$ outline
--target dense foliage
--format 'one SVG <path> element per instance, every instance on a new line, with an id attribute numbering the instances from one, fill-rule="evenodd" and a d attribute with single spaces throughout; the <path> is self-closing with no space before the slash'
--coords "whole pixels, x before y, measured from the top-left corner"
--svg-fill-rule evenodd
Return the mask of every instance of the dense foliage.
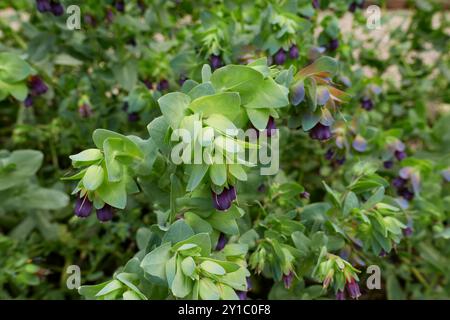
<path id="1" fill-rule="evenodd" d="M 408 12 L 381 11 L 381 30 L 389 35 L 388 41 L 372 36 L 378 31 L 369 27 L 364 1 L 257 0 L 189 1 L 137 0 L 85 0 L 77 8 L 65 0 L 7 1 L 0 2 L 0 298 L 177 299 L 434 299 L 450 298 L 450 185 L 449 81 L 450 77 L 450 20 L 440 1 L 411 1 Z M 67 288 L 68 266 L 80 267 L 82 285 L 78 291 Z M 368 288 L 366 267 L 376 265 L 381 272 L 381 289 Z M 342 19 L 351 20 L 351 29 L 342 31 Z M 400 27 L 388 26 L 400 18 Z M 79 13 L 80 29 L 74 28 Z"/>

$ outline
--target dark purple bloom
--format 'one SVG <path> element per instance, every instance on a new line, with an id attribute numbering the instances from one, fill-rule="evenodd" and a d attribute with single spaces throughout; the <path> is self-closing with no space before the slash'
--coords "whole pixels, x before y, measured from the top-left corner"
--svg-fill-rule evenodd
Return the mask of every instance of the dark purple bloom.
<path id="1" fill-rule="evenodd" d="M 223 65 L 222 62 L 221 57 L 218 55 L 216 55 L 212 54 L 209 59 L 212 70 L 215 70 L 219 68 Z"/>
<path id="2" fill-rule="evenodd" d="M 382 249 L 379 254 L 379 257 L 386 257 L 387 256 L 387 252 L 383 249 Z"/>
<path id="3" fill-rule="evenodd" d="M 114 14 L 111 8 L 107 8 L 106 11 L 105 17 L 107 22 L 110 23 L 112 23 L 114 19 Z"/>
<path id="4" fill-rule="evenodd" d="M 153 84 L 149 79 L 145 79 L 144 81 L 143 79 L 143 82 L 149 90 L 152 90 L 153 88 Z"/>
<path id="5" fill-rule="evenodd" d="M 273 62 L 277 65 L 283 65 L 285 63 L 286 59 L 286 52 L 282 49 L 284 48 L 280 48 L 274 55 L 273 58 Z"/>
<path id="6" fill-rule="evenodd" d="M 368 111 L 372 110 L 374 105 L 372 100 L 369 98 L 363 97 L 360 102 L 361 102 L 361 107 L 366 110 Z"/>
<path id="7" fill-rule="evenodd" d="M 157 89 L 160 91 L 164 91 L 169 89 L 169 84 L 168 80 L 164 79 L 162 79 L 158 84 Z"/>
<path id="8" fill-rule="evenodd" d="M 331 137 L 331 131 L 329 126 L 325 126 L 323 125 L 319 122 L 320 123 L 317 123 L 315 127 L 312 128 L 309 132 L 309 134 L 312 139 L 321 140 L 321 141 L 330 139 Z"/>
<path id="9" fill-rule="evenodd" d="M 267 137 L 271 137 L 274 133 L 275 135 L 276 126 L 274 118 L 270 116 L 268 120 L 268 122 L 266 126 Z"/>
<path id="10" fill-rule="evenodd" d="M 352 143 L 352 147 L 357 151 L 359 152 L 363 152 L 366 150 L 367 146 L 367 142 L 362 136 L 358 135 L 354 138 L 354 139 Z"/>
<path id="11" fill-rule="evenodd" d="M 78 110 L 79 114 L 82 118 L 89 118 L 92 114 L 92 110 L 89 104 L 85 103 L 80 106 L 79 106 Z"/>
<path id="12" fill-rule="evenodd" d="M 42 13 L 47 12 L 51 10 L 51 8 L 49 0 L 36 0 L 36 3 L 38 11 Z"/>
<path id="13" fill-rule="evenodd" d="M 213 203 L 214 207 L 218 210 L 223 211 L 225 211 L 229 209 L 232 203 L 236 198 L 236 191 L 234 186 L 233 186 L 229 188 L 229 189 L 225 187 L 222 192 L 221 194 L 217 194 L 213 191 L 212 190 Z"/>
<path id="14" fill-rule="evenodd" d="M 339 40 L 337 39 L 333 39 L 328 43 L 327 47 L 329 51 L 335 51 L 339 46 Z"/>
<path id="15" fill-rule="evenodd" d="M 313 0 L 312 3 L 313 8 L 318 9 L 320 9 L 320 0 Z"/>
<path id="16" fill-rule="evenodd" d="M 31 90 L 31 94 L 34 96 L 45 94 L 48 91 L 48 87 L 47 86 L 39 76 L 31 76 L 29 82 L 29 86 Z"/>
<path id="17" fill-rule="evenodd" d="M 356 279 L 351 278 L 348 282 L 347 280 L 347 290 L 349 294 L 353 299 L 357 299 L 361 295 L 358 283 L 354 280 Z"/>
<path id="18" fill-rule="evenodd" d="M 343 165 L 345 163 L 346 159 L 346 157 L 344 156 L 341 157 L 336 159 L 336 163 L 339 165 Z"/>
<path id="19" fill-rule="evenodd" d="M 309 199 L 310 197 L 310 193 L 306 191 L 300 193 L 300 197 L 304 199 Z"/>
<path id="20" fill-rule="evenodd" d="M 291 270 L 288 275 L 283 275 L 283 282 L 286 289 L 289 289 L 291 286 L 294 278 L 294 274 Z"/>
<path id="21" fill-rule="evenodd" d="M 404 187 L 404 186 L 406 183 L 408 181 L 400 177 L 396 177 L 392 182 L 393 186 L 398 189 Z"/>
<path id="22" fill-rule="evenodd" d="M 236 291 L 236 293 L 239 298 L 239 300 L 247 300 L 247 292 L 245 291 Z"/>
<path id="23" fill-rule="evenodd" d="M 32 106 L 33 102 L 33 99 L 31 95 L 29 93 L 24 101 L 24 106 L 28 108 Z"/>
<path id="24" fill-rule="evenodd" d="M 225 246 L 227 244 L 228 240 L 225 235 L 226 234 L 220 233 L 216 247 L 216 251 L 218 251 L 222 250 Z"/>
<path id="25" fill-rule="evenodd" d="M 384 161 L 383 164 L 384 168 L 389 169 L 393 167 L 394 162 L 391 160 L 387 160 L 389 161 Z"/>
<path id="26" fill-rule="evenodd" d="M 116 10 L 120 12 L 124 12 L 125 10 L 125 4 L 123 0 L 116 0 L 115 2 L 115 6 Z"/>
<path id="27" fill-rule="evenodd" d="M 88 198 L 86 194 L 84 197 L 79 197 L 77 198 L 74 211 L 76 216 L 81 217 L 79 218 L 84 218 L 88 217 L 91 213 L 93 205 L 91 201 Z"/>
<path id="28" fill-rule="evenodd" d="M 297 46 L 296 45 L 292 45 L 289 50 L 289 57 L 292 59 L 297 59 L 299 56 L 299 51 Z"/>
<path id="29" fill-rule="evenodd" d="M 291 95 L 291 102 L 293 106 L 296 106 L 304 100 L 305 94 L 305 90 L 303 82 L 299 82 L 291 88 L 290 97 Z"/>
<path id="30" fill-rule="evenodd" d="M 90 14 L 86 14 L 84 18 L 84 22 L 88 25 L 92 27 L 95 27 L 97 25 L 97 21 L 95 17 L 94 16 Z"/>
<path id="31" fill-rule="evenodd" d="M 140 116 L 138 112 L 133 112 L 128 114 L 128 121 L 131 122 L 136 122 L 140 120 Z"/>
<path id="32" fill-rule="evenodd" d="M 405 151 L 402 151 L 396 150 L 394 154 L 398 161 L 400 161 L 404 159 L 404 157 L 405 159 L 407 155 Z"/>
<path id="33" fill-rule="evenodd" d="M 105 222 L 112 220 L 114 212 L 114 208 L 107 204 L 105 204 L 101 209 L 97 209 L 96 213 L 98 221 Z"/>
<path id="34" fill-rule="evenodd" d="M 263 184 L 262 184 L 258 187 L 257 191 L 261 193 L 265 192 L 266 190 L 266 186 Z"/>
<path id="35" fill-rule="evenodd" d="M 181 75 L 178 82 L 181 87 L 187 79 L 188 81 L 188 79 L 185 75 Z"/>
<path id="36" fill-rule="evenodd" d="M 414 198 L 414 193 L 412 192 L 407 188 L 400 188 L 402 189 L 398 190 L 398 194 L 404 198 L 405 200 L 410 201 Z"/>
<path id="37" fill-rule="evenodd" d="M 345 300 L 345 292 L 340 290 L 338 290 L 336 294 L 336 300 Z"/>
<path id="38" fill-rule="evenodd" d="M 403 228 L 403 232 L 404 236 L 408 237 L 412 235 L 413 233 L 413 228 L 409 226 L 407 226 L 404 230 Z"/>
<path id="39" fill-rule="evenodd" d="M 356 2 L 352 2 L 349 7 L 348 10 L 353 13 L 356 11 L 357 6 Z"/>
<path id="40" fill-rule="evenodd" d="M 51 1 L 50 4 L 51 8 L 51 12 L 56 16 L 60 16 L 64 14 L 64 8 L 61 3 L 60 3 L 56 1 Z"/>
<path id="41" fill-rule="evenodd" d="M 331 148 L 327 150 L 325 154 L 325 159 L 327 160 L 331 160 L 334 156 L 335 153 L 333 149 L 332 150 Z"/>

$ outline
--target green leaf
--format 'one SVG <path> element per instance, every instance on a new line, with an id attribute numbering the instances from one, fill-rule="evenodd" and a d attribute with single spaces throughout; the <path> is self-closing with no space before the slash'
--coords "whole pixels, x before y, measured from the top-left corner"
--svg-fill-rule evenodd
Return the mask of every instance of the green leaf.
<path id="1" fill-rule="evenodd" d="M 82 163 L 86 163 L 86 165 L 99 160 L 103 158 L 103 156 L 101 150 L 97 149 L 87 149 L 77 154 L 69 156 L 70 159 L 75 162 Z"/>
<path id="2" fill-rule="evenodd" d="M 263 130 L 266 129 L 267 125 L 270 115 L 270 109 L 256 109 L 246 108 L 246 111 L 249 119 L 255 128 L 259 130 Z"/>
<path id="3" fill-rule="evenodd" d="M 277 108 L 284 107 L 290 104 L 288 98 L 289 90 L 285 87 L 278 84 L 271 78 L 266 78 L 262 82 L 255 85 L 255 91 L 252 97 L 244 106 L 247 108 Z"/>
<path id="4" fill-rule="evenodd" d="M 218 283 L 217 286 L 219 290 L 220 294 L 220 298 L 223 300 L 239 300 L 239 298 L 236 293 L 234 289 L 233 290 L 230 286 L 220 283 Z"/>
<path id="5" fill-rule="evenodd" d="M 323 184 L 327 192 L 327 193 L 331 195 L 331 198 L 334 204 L 337 208 L 339 208 L 341 207 L 340 194 L 336 191 L 335 191 L 328 186 L 325 181 L 322 181 Z"/>
<path id="6" fill-rule="evenodd" d="M 216 93 L 215 89 L 214 88 L 210 82 L 204 82 L 206 83 L 199 84 L 197 85 L 188 92 L 188 94 L 192 100 L 196 99 L 203 96 L 212 95 Z"/>
<path id="7" fill-rule="evenodd" d="M 131 91 L 136 83 L 138 78 L 138 67 L 136 61 L 129 60 L 124 63 L 118 64 L 114 66 L 113 71 L 116 79 L 120 86 L 126 90 Z"/>
<path id="8" fill-rule="evenodd" d="M 201 278 L 199 281 L 199 294 L 201 299 L 204 300 L 219 300 L 220 298 L 220 294 L 219 290 L 216 285 L 213 281 L 207 278 Z"/>
<path id="9" fill-rule="evenodd" d="M 338 66 L 337 61 L 333 58 L 327 56 L 323 56 L 318 59 L 314 62 L 301 70 L 299 72 L 296 76 L 297 79 L 299 77 L 304 78 L 313 75 L 323 74 L 327 76 L 333 76 L 337 72 Z"/>
<path id="10" fill-rule="evenodd" d="M 172 250 L 175 251 L 182 246 L 182 245 L 191 243 L 194 244 L 198 245 L 201 249 L 201 255 L 204 256 L 208 256 L 211 252 L 211 242 L 210 237 L 208 233 L 199 233 L 183 241 L 179 242 L 172 247 Z"/>
<path id="11" fill-rule="evenodd" d="M 319 123 L 321 117 L 319 113 L 315 113 L 307 111 L 305 111 L 302 116 L 302 127 L 304 131 L 308 131 L 310 130 Z"/>
<path id="12" fill-rule="evenodd" d="M 123 209 L 126 207 L 127 197 L 126 189 L 126 185 L 124 180 L 117 182 L 112 182 L 104 183 L 96 190 L 100 198 L 106 203 L 114 207 L 119 209 Z"/>
<path id="13" fill-rule="evenodd" d="M 86 172 L 83 177 L 83 185 L 86 189 L 91 191 L 95 190 L 102 184 L 104 177 L 104 171 L 102 167 L 97 165 L 92 165 L 90 166 L 89 166 Z"/>
<path id="14" fill-rule="evenodd" d="M 173 295 L 177 297 L 182 298 L 186 297 L 192 290 L 193 286 L 193 282 L 191 278 L 184 275 L 181 265 L 180 258 L 178 258 L 177 261 L 177 270 L 171 286 L 171 288 Z"/>
<path id="15" fill-rule="evenodd" d="M 196 266 L 196 265 L 193 258 L 189 256 L 182 260 L 181 267 L 184 274 L 189 277 L 193 276 Z"/>
<path id="16" fill-rule="evenodd" d="M 241 97 L 243 104 L 247 102 L 252 96 L 255 90 L 255 86 L 262 82 L 263 78 L 262 74 L 251 67 L 239 65 L 228 65 L 224 67 L 219 69 L 218 69 L 213 73 L 211 77 L 211 81 L 215 88 L 219 91 L 234 91 L 239 93 Z"/>
<path id="17" fill-rule="evenodd" d="M 144 257 L 140 265 L 144 271 L 151 276 L 155 277 L 161 281 L 166 281 L 166 264 L 169 259 L 171 255 L 170 251 L 171 247 L 171 243 L 165 243 L 160 246 L 149 253 Z"/>
<path id="18" fill-rule="evenodd" d="M 245 171 L 242 166 L 243 165 L 237 164 L 230 164 L 229 166 L 228 164 L 229 171 L 234 177 L 241 181 L 247 181 L 247 175 Z"/>
<path id="19" fill-rule="evenodd" d="M 355 208 L 359 208 L 359 201 L 355 193 L 354 193 L 350 191 L 347 195 L 344 201 L 343 207 L 342 211 L 344 216 L 349 214 L 351 210 Z"/>
<path id="20" fill-rule="evenodd" d="M 181 241 L 185 240 L 194 235 L 194 232 L 190 226 L 183 220 L 176 220 L 170 227 L 167 231 L 162 240 L 162 242 L 170 242 L 173 244 L 178 243 Z"/>
<path id="21" fill-rule="evenodd" d="M 124 153 L 132 157 L 143 157 L 142 151 L 140 149 L 138 145 L 127 137 L 118 133 L 109 130 L 103 129 L 96 129 L 93 133 L 93 141 L 97 148 L 103 149 L 105 140 L 111 138 L 120 139 L 123 143 L 123 153 Z"/>
<path id="22" fill-rule="evenodd" d="M 237 128 L 232 121 L 231 121 L 226 117 L 222 115 L 217 113 L 218 114 L 213 114 L 206 119 L 204 121 L 205 124 L 224 134 L 231 135 L 236 135 L 237 131 L 236 133 Z"/>
<path id="23" fill-rule="evenodd" d="M 375 205 L 383 200 L 385 192 L 385 188 L 383 187 L 379 187 L 374 193 L 363 205 L 363 208 L 367 210 L 375 206 Z"/>
<path id="24" fill-rule="evenodd" d="M 227 118 L 232 120 L 236 117 L 240 110 L 240 106 L 241 102 L 239 94 L 235 92 L 224 92 L 222 93 L 217 93 L 212 95 L 204 96 L 198 98 L 194 100 L 190 103 L 189 108 L 191 110 L 195 113 L 202 113 L 204 117 L 208 117 L 214 114 L 221 114 Z"/>
<path id="25" fill-rule="evenodd" d="M 123 165 L 116 160 L 116 156 L 121 155 L 124 148 L 123 140 L 116 138 L 109 138 L 104 141 L 103 146 L 105 158 L 105 162 L 108 180 L 108 181 L 115 182 L 122 180 L 124 172 Z"/>
<path id="26" fill-rule="evenodd" d="M 226 273 L 224 268 L 221 265 L 209 260 L 205 260 L 207 261 L 203 261 L 200 265 L 201 268 L 207 272 L 217 275 L 223 275 Z"/>
<path id="27" fill-rule="evenodd" d="M 229 212 L 217 212 L 217 211 L 213 213 L 205 220 L 210 223 L 213 228 L 222 232 L 229 235 L 238 235 L 239 233 L 239 229 L 234 216 Z"/>
<path id="28" fill-rule="evenodd" d="M 218 186 L 222 186 L 226 183 L 227 177 L 226 165 L 224 164 L 214 164 L 210 166 L 209 173 L 211 180 L 214 184 Z"/>
<path id="29" fill-rule="evenodd" d="M 174 129 L 178 128 L 182 120 L 187 114 L 187 109 L 191 100 L 189 96 L 185 94 L 178 92 L 173 92 L 165 95 L 158 99 L 158 102 L 162 113 L 167 123 Z"/>
<path id="30" fill-rule="evenodd" d="M 205 83 L 209 81 L 210 81 L 211 75 L 212 75 L 211 71 L 211 67 L 207 64 L 204 64 L 202 67 L 201 74 L 202 78 L 202 82 Z"/>
<path id="31" fill-rule="evenodd" d="M 193 191 L 201 182 L 203 179 L 209 167 L 207 164 L 203 163 L 204 164 L 196 164 L 188 165 L 187 167 L 190 172 L 189 177 L 189 179 L 186 190 L 189 192 Z"/>
<path id="32" fill-rule="evenodd" d="M 25 79 L 34 72 L 29 64 L 25 61 L 21 59 L 18 55 L 11 53 L 6 52 L 2 52 L 0 55 L 0 79 L 10 83 L 21 81 Z"/>

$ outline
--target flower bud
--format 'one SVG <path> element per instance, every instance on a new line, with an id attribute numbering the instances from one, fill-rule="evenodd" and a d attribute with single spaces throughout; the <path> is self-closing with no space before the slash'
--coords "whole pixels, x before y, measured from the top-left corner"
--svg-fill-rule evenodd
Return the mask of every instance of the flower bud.
<path id="1" fill-rule="evenodd" d="M 81 218 L 85 218 L 88 217 L 91 213 L 93 205 L 92 203 L 88 198 L 86 194 L 84 197 L 79 196 L 76 201 L 74 212 L 75 212 L 75 215 Z"/>
<path id="2" fill-rule="evenodd" d="M 105 204 L 101 209 L 97 209 L 96 213 L 98 221 L 105 222 L 112 220 L 114 212 L 114 208 L 107 204 Z"/>
<path id="3" fill-rule="evenodd" d="M 332 135 L 331 132 L 330 128 L 329 126 L 325 126 L 323 125 L 319 122 L 320 123 L 317 123 L 315 127 L 312 128 L 309 132 L 310 137 L 313 139 L 319 140 L 322 141 L 330 139 Z"/>
<path id="4" fill-rule="evenodd" d="M 281 47 L 275 54 L 273 57 L 273 60 L 274 64 L 279 65 L 283 65 L 285 63 L 286 59 L 286 53 Z"/>
<path id="5" fill-rule="evenodd" d="M 297 59 L 299 56 L 299 52 L 298 48 L 295 44 L 291 46 L 289 50 L 289 57 L 292 59 Z"/>
<path id="6" fill-rule="evenodd" d="M 54 16 L 62 16 L 64 13 L 64 8 L 61 3 L 60 3 L 56 1 L 51 1 L 50 4 L 51 9 L 50 9 Z"/>

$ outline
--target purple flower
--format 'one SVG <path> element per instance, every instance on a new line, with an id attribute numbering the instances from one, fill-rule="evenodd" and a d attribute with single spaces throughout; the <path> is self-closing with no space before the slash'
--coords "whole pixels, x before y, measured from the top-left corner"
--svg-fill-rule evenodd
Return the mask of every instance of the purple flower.
<path id="1" fill-rule="evenodd" d="M 234 186 L 233 186 L 229 188 L 229 189 L 225 187 L 222 192 L 223 193 L 217 194 L 213 191 L 212 190 L 213 203 L 214 207 L 218 210 L 223 211 L 225 211 L 229 209 L 232 203 L 236 198 L 236 191 Z"/>
<path id="2" fill-rule="evenodd" d="M 78 110 L 79 114 L 82 118 L 89 118 L 92 114 L 92 110 L 89 104 L 85 103 L 80 106 L 79 106 Z"/>
<path id="3" fill-rule="evenodd" d="M 36 3 L 38 11 L 42 13 L 47 12 L 51 10 L 51 8 L 49 0 L 36 0 Z"/>
<path id="4" fill-rule="evenodd" d="M 136 122 L 140 120 L 140 116 L 138 112 L 133 112 L 128 114 L 128 121 L 131 122 Z"/>
<path id="5" fill-rule="evenodd" d="M 147 79 L 143 80 L 143 82 L 148 89 L 151 90 L 153 89 L 153 85 L 152 81 L 148 80 L 150 79 Z"/>
<path id="6" fill-rule="evenodd" d="M 86 14 L 84 18 L 84 22 L 88 25 L 92 27 L 95 27 L 97 25 L 97 21 L 95 17 L 94 16 L 90 14 Z"/>
<path id="7" fill-rule="evenodd" d="M 86 194 L 84 197 L 79 196 L 76 201 L 74 212 L 75 212 L 75 215 L 81 218 L 85 218 L 88 217 L 91 213 L 93 205 L 92 203 L 88 198 Z"/>
<path id="8" fill-rule="evenodd" d="M 186 75 L 181 75 L 178 82 L 181 87 L 187 79 L 188 81 L 188 77 L 184 76 Z"/>
<path id="9" fill-rule="evenodd" d="M 115 6 L 116 10 L 120 12 L 124 12 L 125 10 L 125 4 L 123 0 L 116 0 L 115 2 Z"/>
<path id="10" fill-rule="evenodd" d="M 347 290 L 349 294 L 353 299 L 357 299 L 361 295 L 358 283 L 356 282 L 354 278 L 349 279 L 351 280 L 347 280 Z"/>
<path id="11" fill-rule="evenodd" d="M 366 110 L 368 111 L 372 110 L 374 105 L 372 100 L 369 98 L 364 97 L 360 100 L 361 104 L 361 107 Z"/>
<path id="12" fill-rule="evenodd" d="M 358 135 L 357 135 L 353 141 L 352 143 L 352 147 L 357 151 L 359 152 L 363 152 L 366 150 L 367 146 L 367 142 L 362 136 Z"/>
<path id="13" fill-rule="evenodd" d="M 237 295 L 239 298 L 239 300 L 247 300 L 247 292 L 245 291 L 236 291 Z"/>
<path id="14" fill-rule="evenodd" d="M 292 45 L 289 50 L 289 57 L 292 59 L 297 59 L 299 56 L 299 51 L 297 46 L 296 45 Z"/>
<path id="15" fill-rule="evenodd" d="M 275 54 L 274 53 L 273 60 L 276 65 L 283 65 L 285 63 L 286 59 L 286 52 L 282 49 L 284 48 L 280 48 Z"/>
<path id="16" fill-rule="evenodd" d="M 339 46 L 339 40 L 337 39 L 333 39 L 328 43 L 327 47 L 329 51 L 335 51 Z"/>
<path id="17" fill-rule="evenodd" d="M 443 177 L 446 182 L 450 182 L 450 168 L 448 168 L 442 171 L 441 172 L 442 177 Z"/>
<path id="18" fill-rule="evenodd" d="M 169 84 L 168 80 L 164 79 L 163 79 L 158 83 L 157 88 L 160 91 L 164 91 L 169 89 Z"/>
<path id="19" fill-rule="evenodd" d="M 387 256 L 387 252 L 383 249 L 382 248 L 379 254 L 379 257 L 386 257 Z"/>
<path id="20" fill-rule="evenodd" d="M 283 275 L 283 282 L 286 289 L 289 289 L 291 286 L 293 281 L 294 275 L 294 274 L 291 270 L 287 275 Z"/>
<path id="21" fill-rule="evenodd" d="M 400 177 L 396 177 L 392 182 L 393 186 L 398 189 L 404 187 L 404 186 L 407 182 L 408 181 Z"/>
<path id="22" fill-rule="evenodd" d="M 263 193 L 266 191 L 266 186 L 263 184 L 261 184 L 257 189 L 258 192 Z"/>
<path id="23" fill-rule="evenodd" d="M 412 235 L 413 233 L 413 228 L 409 226 L 407 226 L 404 230 L 403 228 L 403 233 L 405 237 L 408 237 Z"/>
<path id="24" fill-rule="evenodd" d="M 348 9 L 350 13 L 351 12 L 354 13 L 355 12 L 357 7 L 357 3 L 356 2 L 352 2 L 349 7 Z"/>
<path id="25" fill-rule="evenodd" d="M 218 55 L 216 55 L 212 54 L 209 58 L 211 68 L 213 69 L 211 70 L 215 70 L 219 68 L 223 65 L 222 62 L 221 57 Z"/>
<path id="26" fill-rule="evenodd" d="M 36 96 L 44 94 L 48 91 L 48 87 L 47 86 L 39 76 L 31 76 L 28 84 L 31 90 L 31 94 L 34 96 Z"/>
<path id="27" fill-rule="evenodd" d="M 300 197 L 304 199 L 309 199 L 310 197 L 310 193 L 306 191 L 300 193 Z"/>
<path id="28" fill-rule="evenodd" d="M 106 11 L 105 17 L 107 22 L 110 23 L 112 23 L 114 19 L 114 14 L 111 8 L 107 8 Z"/>
<path id="29" fill-rule="evenodd" d="M 384 168 L 389 169 L 393 167 L 394 162 L 391 160 L 387 160 L 389 161 L 384 161 L 383 164 Z"/>
<path id="30" fill-rule="evenodd" d="M 61 3 L 60 3 L 56 1 L 51 1 L 50 4 L 51 8 L 51 12 L 56 16 L 60 16 L 64 14 L 64 8 Z"/>
<path id="31" fill-rule="evenodd" d="M 29 93 L 24 101 L 24 106 L 28 108 L 32 106 L 33 102 L 33 99 L 31 95 Z"/>
<path id="32" fill-rule="evenodd" d="M 317 123 L 315 127 L 312 128 L 309 132 L 310 137 L 313 139 L 319 140 L 321 141 L 330 139 L 332 134 L 329 126 L 325 126 L 323 125 L 319 122 L 320 123 Z"/>
<path id="33" fill-rule="evenodd" d="M 225 235 L 226 234 L 220 233 L 216 247 L 216 251 L 219 251 L 223 249 L 227 243 L 228 241 Z"/>
<path id="34" fill-rule="evenodd" d="M 414 193 L 412 192 L 407 188 L 402 188 L 398 190 L 398 194 L 404 198 L 405 200 L 410 201 L 414 198 Z"/>
<path id="35" fill-rule="evenodd" d="M 313 0 L 312 3 L 313 8 L 318 9 L 320 9 L 320 1 L 318 0 Z"/>
<path id="36" fill-rule="evenodd" d="M 303 82 L 298 82 L 298 83 L 294 85 L 291 89 L 290 94 L 291 102 L 293 106 L 297 106 L 299 104 L 304 100 L 305 94 L 305 90 Z"/>
<path id="37" fill-rule="evenodd" d="M 266 126 L 266 131 L 267 137 L 271 137 L 274 133 L 275 135 L 276 126 L 274 118 L 271 115 L 268 120 L 268 122 Z"/>
<path id="38" fill-rule="evenodd" d="M 336 300 L 345 300 L 345 292 L 340 290 L 339 289 L 336 293 Z"/>
<path id="39" fill-rule="evenodd" d="M 114 212 L 114 208 L 107 204 L 105 204 L 101 209 L 97 209 L 96 213 L 98 221 L 105 222 L 112 220 Z"/>
<path id="40" fill-rule="evenodd" d="M 400 161 L 404 159 L 404 157 L 405 159 L 407 155 L 405 151 L 402 151 L 396 150 L 394 154 L 397 160 Z"/>
<path id="41" fill-rule="evenodd" d="M 331 148 L 327 150 L 325 154 L 325 159 L 327 160 L 331 160 L 334 156 L 335 153 L 333 149 L 332 150 Z"/>
<path id="42" fill-rule="evenodd" d="M 345 163 L 346 159 L 346 157 L 344 156 L 341 157 L 336 159 L 336 163 L 339 165 L 343 165 Z"/>

